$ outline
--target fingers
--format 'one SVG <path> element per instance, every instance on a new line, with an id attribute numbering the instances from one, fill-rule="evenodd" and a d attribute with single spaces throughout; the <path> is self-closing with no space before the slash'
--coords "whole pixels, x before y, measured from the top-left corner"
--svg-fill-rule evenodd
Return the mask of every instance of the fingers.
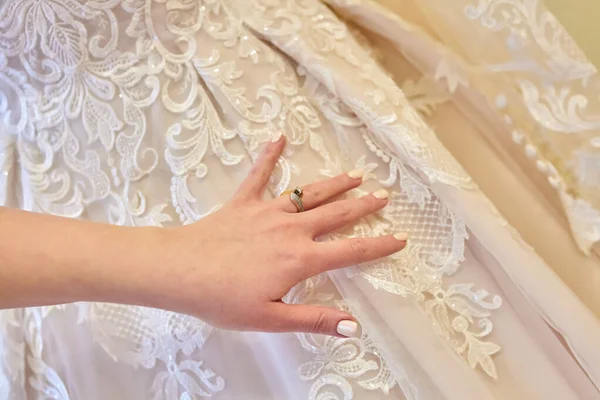
<path id="1" fill-rule="evenodd" d="M 303 192 L 302 201 L 306 210 L 310 210 L 347 191 L 359 186 L 362 182 L 363 171 L 359 169 L 332 178 L 313 183 L 302 188 Z M 289 212 L 293 213 L 297 212 L 295 205 L 290 201 L 289 197 L 285 195 L 276 200 L 283 210 Z"/>
<path id="2" fill-rule="evenodd" d="M 240 186 L 235 197 L 247 199 L 250 198 L 257 199 L 261 198 L 268 183 L 271 174 L 285 146 L 285 136 L 281 134 L 270 142 L 267 145 L 257 160 L 247 177 Z"/>
<path id="3" fill-rule="evenodd" d="M 316 250 L 315 258 L 322 261 L 314 265 L 312 271 L 308 271 L 310 276 L 326 271 L 341 268 L 375 260 L 388 256 L 402 250 L 406 247 L 408 236 L 404 233 L 396 233 L 398 234 L 371 238 L 357 238 L 328 242 L 316 243 L 318 250 Z"/>
<path id="4" fill-rule="evenodd" d="M 301 216 L 311 231 L 313 238 L 317 237 L 341 228 L 383 208 L 388 202 L 388 192 L 384 190 L 380 190 L 371 194 L 358 198 L 339 201 L 327 204 L 305 213 Z"/>
<path id="5" fill-rule="evenodd" d="M 269 325 L 267 329 L 271 331 L 280 332 L 301 332 L 323 334 L 340 337 L 354 337 L 359 335 L 358 325 L 354 318 L 346 312 L 333 308 L 311 305 L 290 305 L 282 303 L 270 303 L 268 309 L 265 314 L 265 323 Z"/>

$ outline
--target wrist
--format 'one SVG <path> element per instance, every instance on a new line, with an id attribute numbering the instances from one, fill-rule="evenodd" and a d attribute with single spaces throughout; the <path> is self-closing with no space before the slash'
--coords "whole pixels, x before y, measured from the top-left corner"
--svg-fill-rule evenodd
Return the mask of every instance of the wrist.
<path id="1" fill-rule="evenodd" d="M 91 268 L 90 279 L 86 282 L 85 291 L 81 300 L 141 305 L 151 305 L 155 284 L 158 279 L 159 267 L 164 253 L 161 249 L 165 246 L 167 233 L 165 229 L 154 227 L 123 227 L 111 226 L 105 228 L 107 232 L 97 241 L 102 244 Z"/>

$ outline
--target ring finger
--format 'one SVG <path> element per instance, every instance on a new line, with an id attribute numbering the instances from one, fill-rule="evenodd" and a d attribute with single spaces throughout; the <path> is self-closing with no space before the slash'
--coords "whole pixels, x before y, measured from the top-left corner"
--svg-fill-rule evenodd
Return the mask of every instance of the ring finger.
<path id="1" fill-rule="evenodd" d="M 303 187 L 302 201 L 305 210 L 309 210 L 318 206 L 334 198 L 339 195 L 359 186 L 362 182 L 363 170 L 357 169 L 330 179 L 319 181 Z M 288 192 L 275 200 L 280 208 L 287 212 L 294 213 L 298 212 L 297 208 L 290 198 Z"/>

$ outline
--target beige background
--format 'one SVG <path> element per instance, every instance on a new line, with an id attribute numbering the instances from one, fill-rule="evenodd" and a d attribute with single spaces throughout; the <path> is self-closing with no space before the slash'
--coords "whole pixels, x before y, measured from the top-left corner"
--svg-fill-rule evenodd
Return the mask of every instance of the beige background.
<path id="1" fill-rule="evenodd" d="M 591 61 L 600 69 L 600 0 L 545 0 L 547 5 L 562 23 L 575 39 Z"/>

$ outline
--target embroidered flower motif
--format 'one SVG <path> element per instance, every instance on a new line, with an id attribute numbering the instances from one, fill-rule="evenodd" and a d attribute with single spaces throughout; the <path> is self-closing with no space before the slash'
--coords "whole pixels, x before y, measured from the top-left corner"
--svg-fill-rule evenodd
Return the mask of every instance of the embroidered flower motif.
<path id="1" fill-rule="evenodd" d="M 10 38 L 19 37 L 23 44 L 21 51 L 30 52 L 39 44 L 42 51 L 49 58 L 59 62 L 63 68 L 76 67 L 87 59 L 87 51 L 85 45 L 87 38 L 87 33 L 83 24 L 75 18 L 91 18 L 96 12 L 74 0 L 21 0 L 7 2 L 0 9 L 0 18 L 3 34 Z"/>
<path id="2" fill-rule="evenodd" d="M 467 362 L 471 368 L 481 367 L 490 377 L 497 378 L 496 369 L 491 357 L 501 349 L 497 344 L 481 340 L 492 332 L 492 322 L 487 318 L 491 315 L 488 310 L 496 309 L 501 306 L 501 297 L 493 296 L 490 302 L 485 299 L 490 295 L 484 290 L 472 291 L 474 284 L 453 284 L 446 291 L 439 288 L 428 291 L 432 299 L 425 301 L 424 307 L 427 313 L 433 321 L 438 332 L 451 341 L 455 350 L 460 354 L 466 353 Z M 464 339 L 461 344 L 460 335 Z M 480 329 L 475 331 L 468 329 Z M 451 313 L 455 315 L 451 318 Z"/>
<path id="3" fill-rule="evenodd" d="M 173 399 L 186 400 L 194 400 L 200 397 L 210 397 L 224 388 L 224 382 L 223 378 L 217 376 L 212 370 L 202 368 L 203 361 L 185 360 L 178 364 L 173 360 L 169 360 L 166 366 L 167 370 L 157 374 L 151 388 L 154 400 L 169 400 Z"/>
<path id="4" fill-rule="evenodd" d="M 360 338 L 340 338 L 310 334 L 296 334 L 304 349 L 313 354 L 313 359 L 301 365 L 298 369 L 300 379 L 313 382 L 307 400 L 319 400 L 323 399 L 340 400 L 352 400 L 354 396 L 352 386 L 354 382 L 364 389 L 372 391 L 380 391 L 386 395 L 398 384 L 377 349 L 364 331 Z M 305 303 L 327 305 L 335 304 L 339 308 L 348 310 L 346 305 L 342 300 L 332 301 L 334 296 L 327 292 L 326 285 L 332 285 L 326 274 L 320 274 L 301 283 L 291 290 L 285 300 L 290 303 Z M 403 390 L 410 390 L 414 389 L 407 376 L 403 381 Z"/>

